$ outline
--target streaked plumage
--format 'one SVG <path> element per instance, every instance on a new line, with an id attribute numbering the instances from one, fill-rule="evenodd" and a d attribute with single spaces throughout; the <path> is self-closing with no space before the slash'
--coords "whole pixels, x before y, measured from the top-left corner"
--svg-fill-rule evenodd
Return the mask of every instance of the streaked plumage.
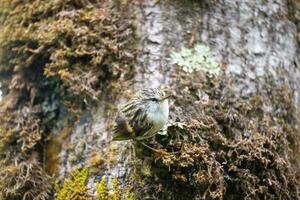
<path id="1" fill-rule="evenodd" d="M 169 113 L 169 107 L 167 98 L 164 92 L 156 88 L 146 88 L 139 92 L 121 108 L 119 112 L 115 122 L 113 140 L 123 140 L 132 139 L 141 140 L 149 138 L 155 135 L 164 125 L 167 122 Z"/>

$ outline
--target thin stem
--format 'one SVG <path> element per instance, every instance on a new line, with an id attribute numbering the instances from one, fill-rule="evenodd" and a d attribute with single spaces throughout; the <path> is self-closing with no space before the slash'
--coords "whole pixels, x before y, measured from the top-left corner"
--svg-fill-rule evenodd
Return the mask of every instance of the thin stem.
<path id="1" fill-rule="evenodd" d="M 139 140 L 133 140 L 135 141 L 142 145 L 143 146 L 157 153 L 173 154 L 177 154 L 181 153 L 181 148 L 179 151 L 173 152 L 169 152 L 165 151 L 162 149 L 156 149 L 152 147 L 151 147 L 143 142 L 142 142 Z M 181 147 L 182 149 L 182 146 Z"/>

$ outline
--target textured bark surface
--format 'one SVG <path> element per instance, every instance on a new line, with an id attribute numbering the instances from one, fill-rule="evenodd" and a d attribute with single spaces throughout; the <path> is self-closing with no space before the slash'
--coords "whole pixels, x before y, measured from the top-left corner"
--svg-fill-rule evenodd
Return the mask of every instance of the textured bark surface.
<path id="1" fill-rule="evenodd" d="M 274 77 L 279 77 L 279 71 L 283 69 L 288 72 L 289 77 L 285 79 L 293 84 L 296 92 L 298 88 L 299 78 L 297 67 L 297 52 L 298 48 L 297 37 L 297 24 L 293 16 L 297 16 L 290 7 L 295 8 L 295 3 L 283 1 L 254 1 L 250 2 L 232 1 L 148 1 L 141 4 L 141 11 L 143 19 L 139 26 L 142 43 L 143 52 L 140 60 L 142 64 L 146 69 L 145 71 L 152 75 L 145 76 L 145 79 L 152 80 L 156 78 L 160 83 L 164 83 L 166 79 L 172 72 L 172 66 L 169 61 L 169 57 L 170 51 L 178 50 L 181 46 L 196 42 L 202 43 L 210 46 L 227 73 L 233 76 L 237 82 L 235 85 L 236 89 L 242 94 L 246 94 L 253 91 L 256 91 L 260 84 L 259 80 L 268 70 Z M 170 73 L 166 75 L 161 75 L 166 71 Z"/>

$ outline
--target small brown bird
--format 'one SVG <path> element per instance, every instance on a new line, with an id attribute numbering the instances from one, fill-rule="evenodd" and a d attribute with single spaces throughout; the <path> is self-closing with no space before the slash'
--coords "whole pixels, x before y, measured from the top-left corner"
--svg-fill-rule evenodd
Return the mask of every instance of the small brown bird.
<path id="1" fill-rule="evenodd" d="M 113 141 L 120 140 L 124 140 L 133 139 L 138 141 L 146 139 L 154 136 L 166 123 L 168 121 L 169 111 L 168 98 L 171 96 L 166 96 L 164 92 L 156 88 L 147 88 L 143 89 L 139 92 L 121 108 L 115 121 L 115 124 L 113 130 L 114 135 L 113 136 Z"/>

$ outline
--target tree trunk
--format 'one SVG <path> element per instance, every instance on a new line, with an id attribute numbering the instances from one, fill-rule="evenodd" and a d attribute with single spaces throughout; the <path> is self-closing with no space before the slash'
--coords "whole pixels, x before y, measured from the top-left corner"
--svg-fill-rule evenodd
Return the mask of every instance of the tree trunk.
<path id="1" fill-rule="evenodd" d="M 130 188 L 134 191 L 137 199 L 198 199 L 205 198 L 209 199 L 270 198 L 299 199 L 299 177 L 291 178 L 290 173 L 291 169 L 299 170 L 300 162 L 296 154 L 298 150 L 299 132 L 297 132 L 300 103 L 299 98 L 300 73 L 299 58 L 300 3 L 296 1 L 273 0 L 259 1 L 215 0 L 149 0 L 145 1 L 141 0 L 132 2 L 117 1 L 120 6 L 128 5 L 123 14 L 133 16 L 130 21 L 136 28 L 135 46 L 137 50 L 135 64 L 135 75 L 124 82 L 123 77 L 119 77 L 120 84 L 118 90 L 122 94 L 112 94 L 112 84 L 108 83 L 108 87 L 100 87 L 101 93 L 97 101 L 91 102 L 87 99 L 85 108 L 81 111 L 78 121 L 66 128 L 64 110 L 60 109 L 60 115 L 55 123 L 60 124 L 56 134 L 46 137 L 42 152 L 48 171 L 57 175 L 57 180 L 61 181 L 77 168 L 89 167 L 90 171 L 87 186 L 89 195 L 96 197 L 95 184 L 105 175 L 108 182 L 108 190 L 113 190 L 113 178 L 117 177 L 121 189 Z M 178 96 L 182 95 L 184 102 L 188 102 L 185 89 L 189 91 L 196 90 L 198 94 L 197 98 L 201 101 L 201 95 L 208 96 L 210 100 L 218 99 L 210 92 L 209 86 L 219 88 L 213 91 L 217 93 L 221 87 L 226 88 L 222 92 L 226 93 L 227 89 L 234 92 L 234 97 L 248 100 L 256 95 L 261 97 L 261 107 L 260 114 L 273 116 L 271 124 L 280 118 L 282 112 L 293 112 L 284 115 L 284 123 L 278 125 L 279 129 L 286 130 L 283 124 L 291 125 L 291 133 L 284 132 L 285 143 L 275 160 L 285 159 L 288 173 L 281 176 L 285 181 L 286 189 L 291 191 L 278 196 L 262 195 L 273 192 L 256 185 L 252 194 L 245 192 L 240 188 L 235 191 L 241 192 L 240 196 L 233 194 L 229 195 L 231 190 L 225 178 L 215 184 L 216 190 L 201 188 L 193 193 L 194 186 L 188 186 L 184 181 L 171 187 L 169 183 L 163 183 L 173 179 L 162 179 L 156 169 L 155 164 L 151 163 L 154 156 L 148 160 L 142 156 L 138 156 L 131 141 L 112 142 L 111 127 L 116 114 L 116 108 L 123 103 L 138 90 L 147 87 L 161 87 Z M 171 53 L 180 51 L 182 47 L 192 48 L 198 44 L 202 44 L 210 48 L 214 58 L 221 68 L 224 74 L 219 76 L 222 87 L 208 84 L 210 79 L 201 73 L 188 74 L 172 62 Z M 193 116 L 197 119 L 203 115 L 202 110 L 208 109 L 193 101 L 188 105 L 180 105 L 178 98 L 171 101 L 171 123 L 182 123 L 189 127 L 193 121 Z M 285 88 L 289 92 L 288 101 L 293 109 L 281 107 L 280 97 L 276 98 L 271 95 L 280 95 Z M 216 162 L 213 153 L 208 155 L 212 169 L 226 169 Z M 144 178 L 143 167 L 145 163 L 150 166 L 153 176 L 149 179 Z M 198 144 L 209 145 L 208 149 L 213 149 L 213 145 L 209 146 L 211 140 L 202 139 Z M 71 11 L 60 10 L 56 16 L 72 15 Z M 157 191 L 159 185 L 169 192 L 153 192 L 153 188 Z M 186 187 L 187 191 L 178 195 L 178 187 Z M 171 124 L 167 131 L 178 130 L 177 125 Z M 192 114 L 191 120 L 184 116 L 177 116 L 183 111 L 183 115 Z M 37 55 L 45 63 L 50 62 L 47 58 Z M 142 180 L 146 182 L 145 187 L 136 183 Z M 244 136 L 234 135 L 227 138 L 244 138 Z M 7 86 L 4 96 L 11 95 Z M 204 111 L 207 118 L 213 111 Z M 251 167 L 245 167 L 248 171 L 257 170 Z M 217 116 L 213 116 L 215 123 L 219 123 Z M 141 172 L 141 177 L 132 179 L 133 174 L 139 176 Z M 89 5 L 93 6 L 94 1 L 87 1 Z M 213 195 L 213 191 L 218 191 L 222 193 Z M 225 185 L 229 187 L 225 189 L 218 188 Z M 266 167 L 270 172 L 275 169 Z M 280 138 L 273 141 L 280 143 Z M 207 163 L 200 166 L 208 167 Z M 95 72 L 90 69 L 91 75 Z M 228 132 L 235 134 L 234 130 Z M 205 159 L 201 157 L 200 162 Z M 291 147 L 293 152 L 289 152 Z"/>

